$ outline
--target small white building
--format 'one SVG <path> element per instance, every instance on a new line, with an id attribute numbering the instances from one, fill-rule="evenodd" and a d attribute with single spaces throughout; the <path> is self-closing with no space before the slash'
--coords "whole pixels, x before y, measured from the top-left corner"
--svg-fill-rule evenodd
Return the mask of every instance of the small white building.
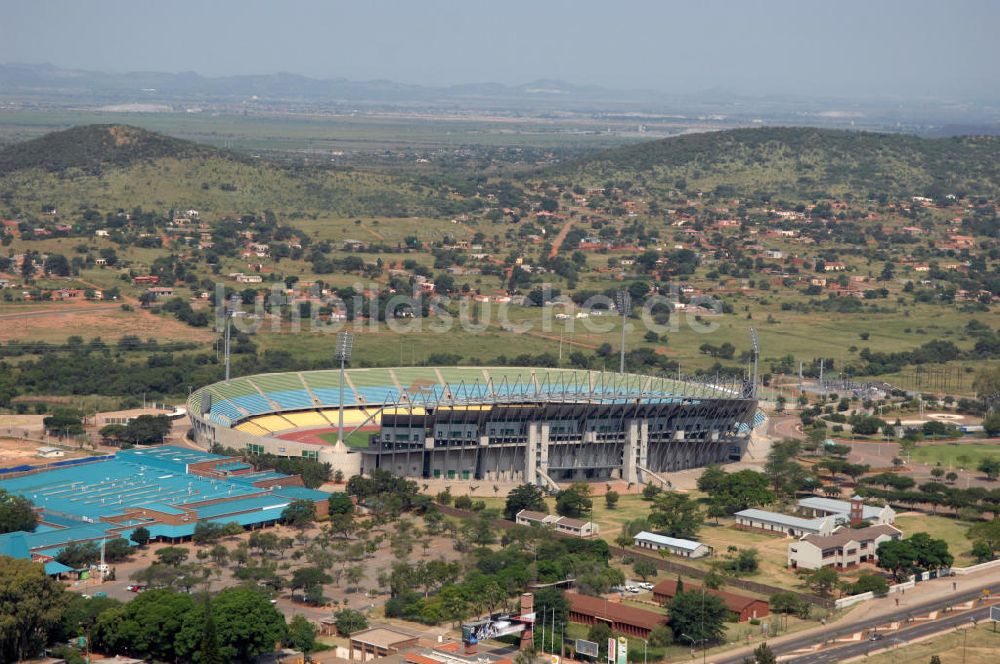
<path id="1" fill-rule="evenodd" d="M 56 458 L 63 457 L 65 454 L 64 450 L 55 447 L 47 446 L 36 448 L 36 456 L 42 458 Z"/>
<path id="2" fill-rule="evenodd" d="M 590 537 L 596 535 L 599 530 L 597 524 L 590 521 L 584 521 L 562 516 L 547 514 L 524 509 L 517 513 L 515 520 L 517 524 L 552 528 L 559 532 L 578 537 Z"/>
<path id="3" fill-rule="evenodd" d="M 882 524 L 893 525 L 896 514 L 890 506 L 877 506 L 865 505 L 860 497 L 855 496 L 848 501 L 813 496 L 798 500 L 798 506 L 803 515 L 815 517 L 839 516 L 849 520 L 852 516 L 852 504 L 855 512 L 860 514 L 860 520 L 865 521 L 873 525 Z"/>
<path id="4" fill-rule="evenodd" d="M 807 535 L 788 546 L 788 566 L 792 568 L 814 570 L 830 566 L 840 569 L 853 567 L 865 563 L 873 563 L 877 561 L 877 549 L 882 542 L 901 539 L 902 531 L 890 525 L 883 524 L 861 528 L 840 527 L 831 535 Z"/>
<path id="5" fill-rule="evenodd" d="M 634 536 L 634 547 L 658 551 L 667 550 L 673 555 L 690 558 L 699 558 L 712 554 L 712 547 L 696 541 L 670 537 L 646 531 L 642 531 Z"/>
<path id="6" fill-rule="evenodd" d="M 811 519 L 758 509 L 747 509 L 733 514 L 738 526 L 782 534 L 794 537 L 801 537 L 805 535 L 828 535 L 832 533 L 838 523 L 834 517 L 811 518 Z"/>

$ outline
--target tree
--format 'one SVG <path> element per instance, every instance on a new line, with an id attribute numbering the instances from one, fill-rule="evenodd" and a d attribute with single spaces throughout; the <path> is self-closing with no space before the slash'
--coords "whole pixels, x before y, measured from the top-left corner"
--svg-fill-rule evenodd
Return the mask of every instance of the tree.
<path id="1" fill-rule="evenodd" d="M 226 661 L 252 661 L 257 655 L 272 651 L 276 643 L 282 641 L 286 634 L 286 625 L 283 617 L 264 595 L 254 588 L 244 587 L 234 587 L 222 590 L 213 601 L 212 610 L 216 618 L 221 651 Z"/>
<path id="2" fill-rule="evenodd" d="M 311 603 L 322 603 L 323 599 L 322 593 L 324 584 L 329 583 L 333 580 L 323 568 L 316 566 L 302 567 L 295 570 L 291 578 L 291 585 L 293 589 L 298 588 L 302 589 L 304 598 Z"/>
<path id="3" fill-rule="evenodd" d="M 711 464 L 704 469 L 697 481 L 697 485 L 698 489 L 710 495 L 714 494 L 722 485 L 726 478 L 727 474 L 720 465 L 715 464 Z"/>
<path id="4" fill-rule="evenodd" d="M 0 661 L 15 662 L 37 654 L 46 643 L 46 636 L 57 624 L 70 599 L 69 594 L 64 591 L 60 583 L 46 576 L 42 566 L 31 561 L 0 556 Z"/>
<path id="5" fill-rule="evenodd" d="M 1000 551 L 1000 519 L 994 519 L 990 521 L 978 523 L 969 528 L 966 535 L 975 544 L 979 544 L 981 551 L 988 552 L 986 560 L 992 559 L 994 552 Z"/>
<path id="6" fill-rule="evenodd" d="M 32 502 L 26 498 L 12 494 L 0 489 L 0 534 L 21 531 L 34 532 L 37 526 L 37 516 L 33 508 Z"/>
<path id="7" fill-rule="evenodd" d="M 84 569 L 100 560 L 100 548 L 98 544 L 94 542 L 73 542 L 68 545 L 56 556 L 56 560 L 65 565 L 74 569 Z"/>
<path id="8" fill-rule="evenodd" d="M 638 558 L 633 564 L 633 572 L 637 575 L 645 582 L 651 577 L 656 577 L 658 572 L 658 567 L 652 562 L 644 558 Z"/>
<path id="9" fill-rule="evenodd" d="M 692 500 L 688 494 L 670 493 L 661 493 L 654 498 L 648 520 L 650 524 L 663 534 L 672 537 L 690 539 L 694 539 L 703 523 L 703 516 L 696 502 Z"/>
<path id="10" fill-rule="evenodd" d="M 192 625 L 191 615 L 194 608 L 194 601 L 190 595 L 166 589 L 152 589 L 142 593 L 128 603 L 119 608 L 106 611 L 100 615 L 94 628 L 93 639 L 95 646 L 110 653 L 127 654 L 141 658 L 162 661 L 174 661 L 187 654 L 189 648 L 194 648 L 194 636 L 189 646 L 184 646 L 177 638 L 185 624 Z M 199 628 L 194 634 L 201 634 Z"/>
<path id="11" fill-rule="evenodd" d="M 605 621 L 597 621 L 588 629 L 587 636 L 587 640 L 595 642 L 600 645 L 607 644 L 609 640 L 614 637 L 610 626 Z"/>
<path id="12" fill-rule="evenodd" d="M 1000 435 L 1000 411 L 996 411 L 985 416 L 982 421 L 982 425 L 986 434 L 991 437 L 995 437 Z"/>
<path id="13" fill-rule="evenodd" d="M 203 628 L 198 650 L 198 660 L 199 664 L 224 664 L 225 661 L 222 654 L 210 600 L 206 595 L 204 605 Z"/>
<path id="14" fill-rule="evenodd" d="M 335 614 L 335 623 L 338 634 L 345 637 L 355 632 L 367 629 L 368 625 L 367 619 L 363 613 L 352 609 L 345 609 Z"/>
<path id="15" fill-rule="evenodd" d="M 211 521 L 200 521 L 195 526 L 192 537 L 192 541 L 199 545 L 213 543 L 223 537 L 224 525 L 220 523 Z"/>
<path id="16" fill-rule="evenodd" d="M 330 494 L 328 501 L 330 515 L 338 514 L 353 515 L 355 510 L 355 506 L 349 495 L 343 492 L 335 492 Z"/>
<path id="17" fill-rule="evenodd" d="M 301 614 L 296 614 L 289 623 L 288 628 L 288 635 L 286 639 L 287 645 L 300 651 L 307 655 L 314 651 L 316 646 L 316 632 L 315 628 L 311 622 Z"/>
<path id="18" fill-rule="evenodd" d="M 810 588 L 823 597 L 827 597 L 834 588 L 836 588 L 839 582 L 839 576 L 833 568 L 829 567 L 823 567 L 814 571 L 807 576 L 806 581 Z"/>
<path id="19" fill-rule="evenodd" d="M 728 473 L 721 480 L 711 495 L 713 502 L 722 506 L 731 514 L 741 510 L 768 504 L 775 500 L 775 495 L 768 487 L 769 481 L 767 475 L 747 469 L 732 473 Z"/>
<path id="20" fill-rule="evenodd" d="M 591 492 L 590 486 L 586 483 L 582 482 L 575 482 L 568 488 L 558 493 L 556 499 L 556 511 L 559 515 L 571 518 L 580 518 L 590 513 L 592 509 L 593 502 L 590 496 Z"/>
<path id="21" fill-rule="evenodd" d="M 301 499 L 292 501 L 281 513 L 281 517 L 284 522 L 293 527 L 299 529 L 305 529 L 316 519 L 316 506 L 314 501 Z"/>
<path id="22" fill-rule="evenodd" d="M 116 563 L 127 559 L 132 554 L 132 547 L 125 538 L 119 537 L 105 541 L 104 554 L 104 558 L 107 563 Z"/>
<path id="23" fill-rule="evenodd" d="M 992 457 L 984 457 L 980 462 L 977 469 L 985 474 L 990 481 L 995 481 L 1000 475 L 1000 458 Z"/>
<path id="24" fill-rule="evenodd" d="M 615 509 L 618 503 L 620 498 L 620 494 L 616 491 L 612 490 L 608 490 L 605 494 L 605 502 L 608 509 Z"/>
<path id="25" fill-rule="evenodd" d="M 510 491 L 507 496 L 504 509 L 504 516 L 507 520 L 514 521 L 518 512 L 524 509 L 544 513 L 548 513 L 548 508 L 546 503 L 544 494 L 540 488 L 531 484 L 521 484 Z"/>
<path id="26" fill-rule="evenodd" d="M 668 612 L 669 616 L 668 623 L 674 635 L 675 641 L 679 641 L 682 634 L 696 642 L 717 643 L 721 642 L 725 632 L 724 624 L 728 611 L 721 599 L 714 595 L 703 592 L 685 592 L 676 595 L 669 603 Z"/>
<path id="27" fill-rule="evenodd" d="M 744 664 L 775 664 L 777 661 L 776 656 L 767 644 L 768 643 L 761 643 L 753 652 L 752 657 L 748 657 L 744 659 Z"/>
<path id="28" fill-rule="evenodd" d="M 871 592 L 877 597 L 884 597 L 888 592 L 889 588 L 889 584 L 883 576 L 875 574 L 863 574 L 858 577 L 856 582 L 851 585 L 849 593 L 854 594 L 862 594 L 867 592 Z"/>
<path id="29" fill-rule="evenodd" d="M 172 421 L 165 415 L 141 415 L 128 422 L 123 437 L 124 441 L 133 444 L 149 444 L 162 442 L 170 432 L 172 428 Z"/>
<path id="30" fill-rule="evenodd" d="M 189 554 L 188 550 L 181 547 L 169 546 L 160 549 L 156 551 L 156 555 L 160 562 L 168 566 L 177 567 L 187 560 Z"/>
<path id="31" fill-rule="evenodd" d="M 132 531 L 130 538 L 131 540 L 141 547 L 146 546 L 150 540 L 150 532 L 145 526 L 141 526 Z"/>

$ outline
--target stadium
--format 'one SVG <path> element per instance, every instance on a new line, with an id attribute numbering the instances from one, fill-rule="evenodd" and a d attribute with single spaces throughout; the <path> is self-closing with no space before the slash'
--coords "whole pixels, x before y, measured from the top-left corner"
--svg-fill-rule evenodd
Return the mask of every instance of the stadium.
<path id="1" fill-rule="evenodd" d="M 560 481 L 613 479 L 642 483 L 659 473 L 742 459 L 753 427 L 764 421 L 752 392 L 746 384 L 724 385 L 633 374 L 520 367 L 403 367 L 349 369 L 343 372 L 331 370 L 246 376 L 206 386 L 192 393 L 187 403 L 194 441 L 207 448 L 214 445 L 257 453 L 308 457 L 327 462 L 347 476 L 377 468 L 412 478 L 528 482 L 554 488 Z M 343 445 L 337 442 L 341 414 L 344 422 Z"/>

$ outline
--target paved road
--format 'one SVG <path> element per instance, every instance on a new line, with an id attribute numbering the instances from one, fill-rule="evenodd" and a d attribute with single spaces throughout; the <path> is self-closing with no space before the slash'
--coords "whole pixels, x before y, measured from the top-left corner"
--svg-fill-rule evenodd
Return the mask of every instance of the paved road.
<path id="1" fill-rule="evenodd" d="M 989 606 L 984 606 L 969 612 L 961 612 L 943 619 L 919 623 L 911 627 L 888 633 L 881 641 L 862 641 L 810 654 L 801 655 L 784 660 L 796 664 L 824 664 L 838 662 L 879 650 L 893 649 L 905 646 L 911 640 L 962 626 L 971 626 L 973 617 L 986 628 L 983 622 L 989 615 Z"/>
<path id="2" fill-rule="evenodd" d="M 996 584 L 985 584 L 966 591 L 959 592 L 942 599 L 911 605 L 891 613 L 848 623 L 838 627 L 832 627 L 821 635 L 811 634 L 785 641 L 771 646 L 776 655 L 785 655 L 813 646 L 819 639 L 830 640 L 846 636 L 881 625 L 897 621 L 906 621 L 910 616 L 925 614 L 980 597 L 983 589 L 992 587 Z M 786 660 L 791 662 L 807 664 L 811 663 L 839 661 L 852 656 L 841 651 L 859 646 L 876 647 L 866 642 L 852 642 L 818 652 L 805 654 Z M 963 617 L 966 622 L 974 615 L 966 612 L 943 619 L 917 624 L 911 627 L 886 634 L 888 639 L 895 638 L 903 639 L 912 638 L 920 634 L 913 631 L 929 625 L 934 626 L 920 633 L 926 634 L 946 629 L 953 618 Z M 745 655 L 729 656 L 722 655 L 712 661 L 716 664 L 742 664 Z M 988 614 L 988 607 L 983 607 L 983 612 Z M 853 654 L 864 654 L 863 649 Z"/>

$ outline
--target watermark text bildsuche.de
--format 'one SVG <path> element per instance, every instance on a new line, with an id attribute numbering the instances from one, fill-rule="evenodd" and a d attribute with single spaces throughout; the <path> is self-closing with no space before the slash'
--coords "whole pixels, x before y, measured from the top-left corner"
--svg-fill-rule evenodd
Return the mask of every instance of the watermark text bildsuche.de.
<path id="1" fill-rule="evenodd" d="M 251 304 L 230 291 L 231 300 L 227 300 L 225 284 L 215 283 L 215 329 L 222 330 L 227 313 L 231 314 L 233 329 L 248 334 L 260 331 L 337 333 L 343 331 L 389 330 L 401 334 L 428 332 L 444 334 L 457 330 L 472 334 L 499 329 L 509 332 L 573 333 L 579 331 L 592 334 L 603 334 L 618 329 L 621 314 L 616 310 L 614 299 L 602 294 L 594 294 L 578 305 L 566 296 L 554 297 L 550 284 L 544 284 L 534 291 L 541 317 L 511 319 L 512 311 L 520 311 L 524 308 L 512 302 L 518 298 L 503 296 L 447 295 L 415 289 L 412 293 L 385 293 L 383 285 L 355 283 L 352 296 L 342 298 L 332 291 L 322 291 L 317 287 L 289 289 L 278 282 L 263 292 L 258 291 Z M 718 317 L 723 313 L 721 301 L 706 295 L 685 298 L 675 285 L 667 291 L 648 294 L 640 305 L 632 307 L 626 322 L 626 331 L 643 330 L 660 334 L 677 333 L 683 326 L 696 333 L 707 334 L 719 329 Z"/>

